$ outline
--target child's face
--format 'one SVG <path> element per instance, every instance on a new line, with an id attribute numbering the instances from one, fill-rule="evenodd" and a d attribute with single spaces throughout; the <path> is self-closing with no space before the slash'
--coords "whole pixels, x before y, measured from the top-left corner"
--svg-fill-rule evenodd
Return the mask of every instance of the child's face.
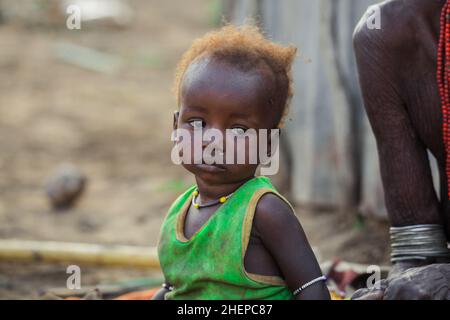
<path id="1" fill-rule="evenodd" d="M 249 71 L 241 71 L 227 63 L 207 56 L 199 59 L 189 66 L 182 83 L 180 101 L 180 109 L 178 117 L 175 121 L 175 128 L 191 130 L 193 138 L 194 128 L 202 128 L 204 132 L 209 129 L 219 130 L 222 134 L 224 141 L 227 139 L 226 130 L 231 129 L 237 136 L 249 129 L 272 129 L 276 127 L 275 120 L 278 116 L 274 106 L 269 105 L 269 95 L 273 89 L 273 79 L 271 71 L 268 67 L 261 67 L 257 70 Z M 214 165 L 200 164 L 183 164 L 183 166 L 197 177 L 214 184 L 221 183 L 235 183 L 253 176 L 259 164 L 250 164 L 249 157 L 249 138 L 241 147 L 235 143 L 234 152 L 235 158 L 233 164 Z M 245 151 L 245 164 L 236 164 L 237 154 Z M 224 163 L 226 156 L 226 143 L 223 143 Z M 200 148 L 205 148 L 211 141 L 204 141 Z M 194 163 L 193 159 L 194 147 L 191 148 L 192 159 L 190 163 Z M 192 137 L 191 142 L 193 147 L 194 140 Z"/>

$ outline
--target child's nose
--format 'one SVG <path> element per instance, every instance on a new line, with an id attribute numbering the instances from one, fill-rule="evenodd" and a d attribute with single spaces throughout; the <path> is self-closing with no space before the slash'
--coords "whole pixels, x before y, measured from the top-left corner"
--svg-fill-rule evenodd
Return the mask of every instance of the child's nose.
<path id="1" fill-rule="evenodd" d="M 214 147 L 215 150 L 219 151 L 224 152 L 225 145 L 224 140 L 225 142 L 225 134 L 226 130 L 214 128 L 211 128 L 209 132 L 205 131 L 203 134 L 202 144 L 202 148 L 204 149 L 208 146 Z"/>

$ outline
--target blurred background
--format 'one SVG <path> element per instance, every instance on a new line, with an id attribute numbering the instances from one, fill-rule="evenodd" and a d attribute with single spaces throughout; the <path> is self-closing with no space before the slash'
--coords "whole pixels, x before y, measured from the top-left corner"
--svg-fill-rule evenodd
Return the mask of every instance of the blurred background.
<path id="1" fill-rule="evenodd" d="M 24 240 L 135 246 L 153 248 L 156 244 L 160 226 L 168 208 L 177 196 L 194 182 L 193 178 L 170 161 L 172 116 L 177 107 L 171 90 L 176 62 L 194 39 L 220 26 L 223 20 L 241 24 L 252 16 L 271 39 L 285 44 L 294 43 L 300 50 L 294 69 L 295 96 L 282 144 L 282 170 L 272 181 L 295 204 L 298 216 L 321 262 L 338 259 L 365 264 L 386 264 L 389 256 L 387 226 L 375 144 L 364 113 L 358 85 L 351 44 L 352 31 L 367 7 L 377 1 L 361 0 L 192 0 L 188 1 L 124 0 L 0 0 L 0 240 Z M 36 255 L 28 262 L 0 259 L 0 298 L 36 298 L 49 288 L 66 286 L 66 265 L 35 262 L 40 258 Z M 83 266 L 82 285 L 87 286 L 133 278 L 160 278 L 159 270 Z M 81 29 L 69 29 L 73 12 L 67 9 L 74 4 L 81 8 Z"/>

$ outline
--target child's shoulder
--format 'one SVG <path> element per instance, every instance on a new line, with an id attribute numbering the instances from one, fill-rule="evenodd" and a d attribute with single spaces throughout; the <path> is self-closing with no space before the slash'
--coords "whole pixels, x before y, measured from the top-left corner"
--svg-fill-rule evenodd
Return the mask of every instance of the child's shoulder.
<path id="1" fill-rule="evenodd" d="M 259 229 L 264 228 L 275 228 L 277 227 L 282 228 L 287 225 L 293 223 L 298 223 L 298 220 L 295 214 L 295 211 L 293 207 L 289 202 L 289 201 L 279 194 L 275 192 L 268 192 L 263 195 L 259 200 L 256 206 L 254 216 L 254 222 L 255 226 Z"/>

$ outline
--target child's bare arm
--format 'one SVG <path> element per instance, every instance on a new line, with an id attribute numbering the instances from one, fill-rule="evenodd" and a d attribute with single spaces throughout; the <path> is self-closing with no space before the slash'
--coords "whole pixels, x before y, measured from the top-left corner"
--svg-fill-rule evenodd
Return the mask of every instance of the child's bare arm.
<path id="1" fill-rule="evenodd" d="M 264 245 L 274 258 L 278 265 L 289 288 L 293 291 L 312 280 L 322 276 L 322 272 L 300 224 L 292 209 L 282 200 L 277 196 L 273 194 L 266 194 L 259 201 L 255 212 L 254 225 Z M 330 299 L 330 295 L 325 283 L 321 281 L 307 288 L 294 298 L 299 299 L 312 299 L 317 300 Z"/>
<path id="2" fill-rule="evenodd" d="M 166 281 L 165 283 L 168 286 L 165 286 L 164 286 L 153 296 L 152 300 L 165 300 L 165 294 L 171 291 L 166 287 L 169 286 L 170 286 Z"/>

